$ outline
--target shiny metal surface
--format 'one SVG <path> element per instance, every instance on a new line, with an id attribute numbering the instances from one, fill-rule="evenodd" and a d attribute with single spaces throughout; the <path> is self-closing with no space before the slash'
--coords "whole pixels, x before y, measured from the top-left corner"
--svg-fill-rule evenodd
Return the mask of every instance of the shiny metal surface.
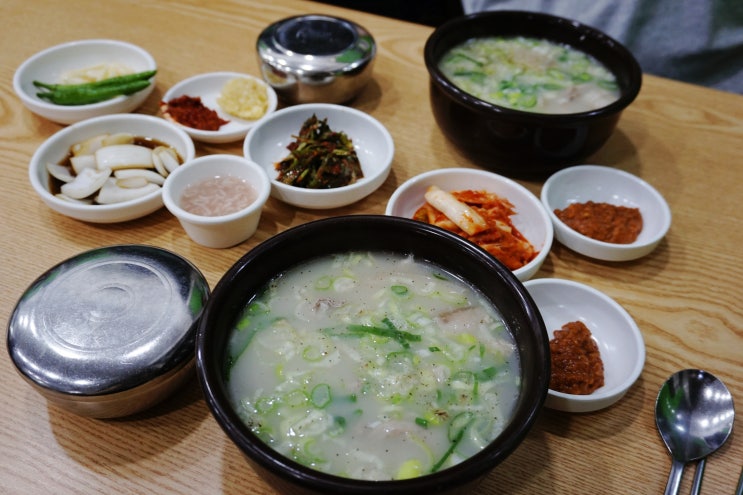
<path id="1" fill-rule="evenodd" d="M 203 276 L 190 262 L 171 252 L 144 245 L 122 245 L 91 250 L 62 262 L 39 277 L 23 294 L 11 315 L 8 328 L 8 352 L 19 373 L 52 401 L 81 414 L 103 416 L 97 404 L 106 404 L 107 416 L 117 416 L 116 412 L 132 412 L 138 408 L 114 403 L 153 392 L 162 393 L 155 384 L 162 383 L 164 388 L 173 389 L 173 383 L 183 369 L 193 367 L 196 324 L 209 295 L 209 287 Z M 149 397 L 144 403 L 152 404 Z"/>
<path id="2" fill-rule="evenodd" d="M 668 495 L 677 493 L 685 465 L 690 462 L 704 458 L 722 446 L 732 431 L 734 419 L 734 407 L 732 395 L 724 384 L 710 373 L 700 370 L 688 369 L 677 372 L 668 379 L 661 388 L 657 397 L 655 411 L 657 428 L 672 457 L 672 466 L 665 493 Z"/>
<path id="3" fill-rule="evenodd" d="M 264 79 L 272 86 L 282 100 L 291 104 L 313 102 L 344 103 L 352 99 L 368 82 L 371 77 L 376 49 L 376 44 L 371 34 L 364 28 L 348 20 L 324 15 L 305 15 L 286 18 L 268 26 L 259 36 L 256 44 Z"/>

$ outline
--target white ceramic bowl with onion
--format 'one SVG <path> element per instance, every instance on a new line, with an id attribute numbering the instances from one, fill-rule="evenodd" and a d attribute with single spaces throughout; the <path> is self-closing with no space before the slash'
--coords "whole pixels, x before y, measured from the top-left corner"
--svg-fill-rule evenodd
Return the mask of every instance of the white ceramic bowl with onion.
<path id="1" fill-rule="evenodd" d="M 290 205 L 311 209 L 328 209 L 346 206 L 362 199 L 372 193 L 382 185 L 389 175 L 394 154 L 394 144 L 390 133 L 379 121 L 362 111 L 342 105 L 319 103 L 310 103 L 297 105 L 279 110 L 258 122 L 248 134 L 244 142 L 244 156 L 264 168 L 272 183 L 271 196 Z M 274 165 L 290 154 L 286 147 L 294 141 L 302 126 L 314 114 L 319 120 L 326 119 L 331 130 L 345 133 L 352 141 L 364 176 L 353 183 L 345 186 L 327 189 L 310 189 L 286 184 L 277 180 L 278 173 Z"/>
<path id="2" fill-rule="evenodd" d="M 477 169 L 457 168 L 448 168 L 429 171 L 410 178 L 397 188 L 388 201 L 386 209 L 386 215 L 412 218 L 417 210 L 426 202 L 424 195 L 430 186 L 436 186 L 447 192 L 462 190 L 482 190 L 493 193 L 507 200 L 513 205 L 515 214 L 510 217 L 513 224 L 524 236 L 538 253 L 529 263 L 512 271 L 520 281 L 528 280 L 537 273 L 549 253 L 553 240 L 553 226 L 545 210 L 537 197 L 523 186 L 515 181 L 492 172 Z"/>
<path id="3" fill-rule="evenodd" d="M 227 248 L 237 245 L 251 237 L 257 229 L 264 206 L 270 194 L 271 184 L 263 169 L 253 162 L 239 156 L 222 154 L 214 154 L 197 158 L 180 167 L 168 176 L 163 187 L 163 200 L 166 207 L 179 221 L 182 227 L 193 241 L 201 245 L 212 248 Z"/>
<path id="4" fill-rule="evenodd" d="M 131 190 L 126 193 L 136 197 L 106 204 L 97 204 L 86 199 L 66 199 L 51 188 L 50 167 L 63 163 L 69 155 L 72 147 L 89 139 L 106 134 L 115 135 L 121 133 L 127 133 L 137 137 L 153 139 L 171 148 L 176 152 L 180 162 L 184 163 L 193 159 L 195 155 L 194 143 L 184 131 L 173 124 L 157 117 L 138 114 L 115 114 L 91 118 L 71 125 L 59 131 L 43 142 L 33 155 L 29 165 L 29 179 L 33 188 L 45 204 L 56 212 L 81 221 L 96 223 L 112 223 L 128 221 L 151 214 L 163 206 L 161 187 L 152 187 L 153 182 L 140 186 L 147 189 L 134 194 Z M 155 172 L 154 163 L 152 167 L 141 169 Z M 116 171 L 109 177 L 114 179 Z"/>
<path id="5" fill-rule="evenodd" d="M 632 317 L 619 303 L 601 291 L 579 282 L 560 279 L 540 278 L 527 281 L 523 283 L 540 311 L 550 338 L 554 338 L 554 332 L 567 323 L 581 321 L 589 330 L 599 350 L 604 369 L 604 385 L 590 394 L 582 395 L 565 393 L 550 389 L 544 407 L 562 411 L 579 413 L 595 411 L 606 408 L 620 400 L 641 375 L 645 360 L 645 345 L 641 331 Z"/>
<path id="6" fill-rule="evenodd" d="M 156 61 L 147 51 L 136 45 L 126 42 L 108 39 L 90 39 L 69 42 L 54 46 L 37 53 L 21 64 L 14 74 L 13 83 L 14 90 L 25 106 L 32 112 L 51 121 L 62 124 L 70 124 L 101 115 L 130 112 L 140 107 L 152 92 L 155 86 L 155 77 L 150 79 L 151 85 L 131 95 L 115 97 L 111 99 L 95 103 L 80 105 L 58 105 L 37 96 L 39 90 L 32 82 L 37 81 L 54 84 L 59 82 L 63 74 L 68 71 L 85 69 L 105 64 L 119 64 L 135 72 L 143 72 L 157 69 Z"/>
<path id="7" fill-rule="evenodd" d="M 574 251 L 583 255 L 600 260 L 617 262 L 638 259 L 652 252 L 661 243 L 671 226 L 671 212 L 667 203 L 660 193 L 646 181 L 628 172 L 611 167 L 594 165 L 581 165 L 567 168 L 555 173 L 546 180 L 541 191 L 541 200 L 549 214 L 554 227 L 557 241 Z M 575 230 L 559 219 L 555 212 L 556 209 L 561 210 L 574 203 L 584 203 L 589 201 L 639 209 L 643 223 L 641 231 L 634 242 L 623 244 L 600 241 L 584 235 Z"/>

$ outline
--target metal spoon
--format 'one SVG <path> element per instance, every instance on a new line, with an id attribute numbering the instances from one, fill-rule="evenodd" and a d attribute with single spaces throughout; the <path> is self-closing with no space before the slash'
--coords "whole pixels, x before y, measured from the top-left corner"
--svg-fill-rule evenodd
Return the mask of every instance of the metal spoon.
<path id="1" fill-rule="evenodd" d="M 672 457 L 672 465 L 664 495 L 675 495 L 678 491 L 684 468 L 686 463 L 704 458 L 718 449 L 727 439 L 731 433 L 734 419 L 734 407 L 731 394 L 724 384 L 710 373 L 701 370 L 687 369 L 673 374 L 661 388 L 656 401 L 655 413 L 657 428 Z"/>

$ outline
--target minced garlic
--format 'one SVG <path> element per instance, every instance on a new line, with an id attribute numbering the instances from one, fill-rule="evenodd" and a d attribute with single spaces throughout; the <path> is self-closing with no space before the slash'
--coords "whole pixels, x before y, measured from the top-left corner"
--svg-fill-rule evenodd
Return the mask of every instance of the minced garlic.
<path id="1" fill-rule="evenodd" d="M 225 83 L 217 100 L 218 105 L 226 112 L 238 118 L 249 120 L 255 120 L 261 117 L 266 113 L 268 106 L 268 98 L 266 88 L 259 82 L 255 80 L 247 78 L 234 78 Z"/>

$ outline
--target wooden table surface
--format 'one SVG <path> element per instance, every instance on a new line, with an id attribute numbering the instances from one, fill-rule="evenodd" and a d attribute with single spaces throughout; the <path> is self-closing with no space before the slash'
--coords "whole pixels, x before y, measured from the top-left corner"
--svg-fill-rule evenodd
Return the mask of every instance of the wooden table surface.
<path id="1" fill-rule="evenodd" d="M 1 212 L 0 317 L 4 326 L 18 298 L 31 282 L 54 264 L 91 248 L 120 243 L 145 243 L 167 248 L 191 260 L 213 285 L 239 257 L 258 243 L 291 226 L 335 214 L 383 213 L 388 197 L 399 184 L 422 171 L 451 166 L 474 167 L 443 138 L 431 115 L 422 46 L 432 29 L 306 1 L 248 0 L 126 2 L 122 0 L 4 0 L 0 9 L 4 23 L 0 35 L 0 136 Z M 52 45 L 82 38 L 124 39 L 146 48 L 160 64 L 156 90 L 137 112 L 156 115 L 159 98 L 174 83 L 198 73 L 227 70 L 259 74 L 254 46 L 257 35 L 269 23 L 291 15 L 315 12 L 343 15 L 369 28 L 380 46 L 373 81 L 352 105 L 376 117 L 389 129 L 397 145 L 392 174 L 373 195 L 349 207 L 328 211 L 300 210 L 270 199 L 255 237 L 234 248 L 216 251 L 193 244 L 165 208 L 140 220 L 110 225 L 86 224 L 54 213 L 33 193 L 26 168 L 36 147 L 62 127 L 36 116 L 24 108 L 12 90 L 13 72 L 26 58 Z M 542 494 L 663 493 L 671 461 L 655 429 L 654 406 L 659 386 L 676 370 L 700 366 L 721 378 L 743 405 L 743 255 L 743 216 L 741 212 L 743 173 L 743 97 L 648 76 L 636 101 L 624 113 L 617 129 L 605 147 L 585 162 L 625 169 L 653 184 L 669 202 L 674 220 L 668 236 L 652 254 L 634 262 L 606 263 L 585 258 L 556 243 L 537 277 L 558 277 L 586 283 L 617 299 L 637 321 L 647 344 L 647 360 L 641 377 L 622 400 L 607 410 L 579 415 L 544 410 L 523 444 L 488 477 L 477 493 Z M 18 494 L 51 493 L 227 493 L 274 493 L 250 468 L 210 415 L 195 378 L 174 396 L 146 413 L 122 420 L 98 420 L 75 416 L 50 405 L 17 374 L 5 351 L 0 358 L 0 492 Z M 743 434 L 738 431 L 708 462 L 702 493 L 732 495 L 743 463 Z M 222 153 L 242 154 L 240 142 L 224 145 L 197 145 L 197 154 Z M 681 493 L 688 493 L 693 472 L 690 465 L 684 476 Z M 541 182 L 522 182 L 538 195 Z"/>

